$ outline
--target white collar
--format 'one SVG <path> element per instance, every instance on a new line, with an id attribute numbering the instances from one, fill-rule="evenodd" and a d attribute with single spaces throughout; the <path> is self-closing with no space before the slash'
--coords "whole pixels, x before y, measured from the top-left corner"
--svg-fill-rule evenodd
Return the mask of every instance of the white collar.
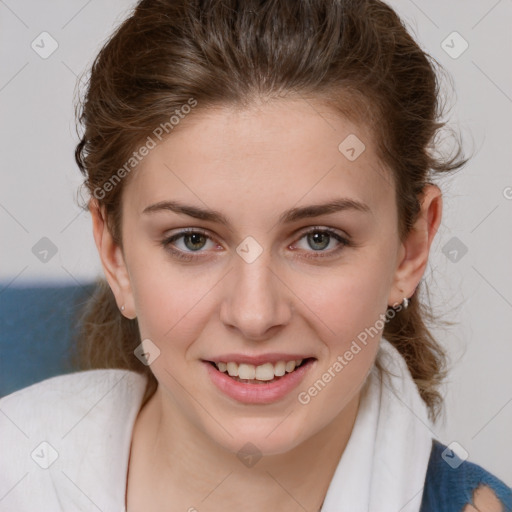
<path id="1" fill-rule="evenodd" d="M 432 446 L 432 430 L 426 406 L 421 397 L 403 358 L 390 342 L 382 338 L 377 357 L 392 376 L 381 380 L 375 366 L 364 385 L 357 417 L 350 438 L 328 488 L 321 512 L 365 512 L 377 510 L 381 512 L 416 512 L 420 510 L 424 484 Z"/>
<path id="2" fill-rule="evenodd" d="M 2 456 L 0 476 L 0 488 L 3 498 L 0 502 L 0 510 L 32 511 L 38 509 L 67 512 L 71 510 L 96 510 L 122 512 L 124 508 L 128 459 L 134 422 L 140 408 L 145 388 L 146 377 L 131 371 L 117 369 L 82 371 L 54 377 L 25 388 L 0 399 L 0 452 Z"/>
<path id="3" fill-rule="evenodd" d="M 110 369 L 86 371 L 55 377 L 33 385 L 0 399 L 0 452 L 9 474 L 0 471 L 0 489 L 9 491 L 0 504 L 0 510 L 32 510 L 43 503 L 46 510 L 58 511 L 99 509 L 104 511 L 121 512 L 125 510 L 126 479 L 133 427 L 142 402 L 147 378 L 130 370 Z M 421 399 L 403 358 L 389 342 L 382 337 L 378 355 L 383 365 L 396 375 L 383 384 L 375 371 L 370 372 L 362 394 L 358 414 L 348 443 L 328 488 L 321 512 L 365 512 L 369 510 L 418 512 L 432 443 L 432 433 L 426 407 Z M 47 470 L 40 467 L 33 461 L 52 460 L 52 449 L 41 442 L 49 443 L 59 455 Z M 55 404 L 63 405 L 54 411 Z"/>

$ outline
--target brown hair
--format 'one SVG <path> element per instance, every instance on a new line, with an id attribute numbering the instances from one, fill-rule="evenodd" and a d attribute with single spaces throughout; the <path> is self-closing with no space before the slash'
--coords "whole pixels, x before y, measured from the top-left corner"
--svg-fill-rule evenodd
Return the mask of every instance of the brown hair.
<path id="1" fill-rule="evenodd" d="M 85 130 L 75 150 L 76 161 L 85 178 L 84 185 L 106 211 L 108 225 L 114 239 L 121 247 L 121 196 L 126 177 L 111 187 L 104 186 L 157 127 L 169 122 L 169 117 L 193 98 L 201 109 L 230 104 L 245 107 L 251 100 L 289 96 L 319 99 L 346 116 L 367 124 L 375 135 L 380 159 L 390 170 L 396 191 L 400 240 L 408 233 L 419 211 L 422 190 L 434 173 L 448 173 L 464 165 L 460 143 L 453 154 L 443 157 L 437 154 L 434 142 L 443 126 L 440 81 L 436 69 L 443 71 L 436 61 L 420 49 L 394 11 L 383 2 L 373 0 L 141 0 L 127 19 L 116 29 L 94 60 L 85 96 L 77 107 L 77 115 Z M 143 403 L 154 393 L 158 384 L 151 371 L 133 355 L 141 340 L 136 319 L 130 321 L 120 313 L 112 292 L 105 279 L 99 279 L 93 297 L 84 306 L 77 346 L 78 368 L 124 368 L 147 375 L 148 383 Z M 432 419 L 436 419 L 443 402 L 438 387 L 446 374 L 446 354 L 426 325 L 431 322 L 439 323 L 429 303 L 420 301 L 419 296 L 425 284 L 422 280 L 410 299 L 409 305 L 386 322 L 383 334 L 402 354 Z"/>

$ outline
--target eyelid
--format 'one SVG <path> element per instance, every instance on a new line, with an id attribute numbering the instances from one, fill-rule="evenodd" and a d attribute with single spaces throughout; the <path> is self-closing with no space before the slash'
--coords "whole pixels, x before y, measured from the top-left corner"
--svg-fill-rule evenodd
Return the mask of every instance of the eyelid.
<path id="1" fill-rule="evenodd" d="M 323 232 L 328 232 L 336 234 L 341 237 L 348 239 L 350 238 L 348 234 L 335 228 L 333 228 L 326 226 L 318 225 L 314 225 L 316 226 L 311 226 L 302 230 L 298 230 L 294 236 L 300 235 L 301 237 L 312 232 L 322 231 Z"/>
<path id="2" fill-rule="evenodd" d="M 347 247 L 350 247 L 354 245 L 349 235 L 344 233 L 340 233 L 337 229 L 324 226 L 311 226 L 304 231 L 300 231 L 295 236 L 299 241 L 307 235 L 311 233 L 320 232 L 329 234 L 330 237 L 335 239 L 338 243 L 337 247 L 328 251 L 304 251 L 307 253 L 304 257 L 311 259 L 317 259 L 333 257 L 337 255 L 342 250 Z M 317 252 L 316 256 L 311 254 Z"/>
<path id="3" fill-rule="evenodd" d="M 208 230 L 202 228 L 190 227 L 187 228 L 182 228 L 174 233 L 164 237 L 162 243 L 174 241 L 178 240 L 182 238 L 188 234 L 200 234 L 204 236 L 209 240 L 219 245 L 223 245 L 217 240 L 217 238 L 211 234 Z M 188 251 L 191 253 L 193 251 Z M 196 252 L 201 252 L 200 250 Z"/>
<path id="4" fill-rule="evenodd" d="M 161 243 L 165 249 L 175 255 L 180 259 L 191 261 L 201 258 L 207 257 L 199 255 L 205 251 L 200 250 L 196 251 L 185 251 L 178 249 L 172 247 L 173 242 L 189 234 L 201 234 L 213 242 L 221 245 L 214 235 L 213 237 L 209 231 L 202 228 L 189 227 L 187 228 L 181 228 L 179 231 L 164 238 Z M 319 232 L 327 233 L 338 241 L 338 247 L 327 251 L 304 251 L 307 252 L 318 252 L 315 256 L 310 255 L 305 258 L 316 259 L 326 258 L 333 256 L 346 247 L 352 246 L 353 244 L 349 235 L 344 233 L 340 233 L 337 229 L 324 226 L 309 226 L 309 227 L 298 231 L 293 235 L 297 242 L 310 233 Z"/>

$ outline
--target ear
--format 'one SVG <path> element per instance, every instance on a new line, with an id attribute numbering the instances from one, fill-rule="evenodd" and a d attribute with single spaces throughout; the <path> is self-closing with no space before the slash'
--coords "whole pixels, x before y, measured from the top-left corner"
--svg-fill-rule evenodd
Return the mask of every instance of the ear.
<path id="1" fill-rule="evenodd" d="M 442 216 L 442 194 L 439 188 L 433 184 L 428 184 L 424 187 L 420 201 L 421 209 L 411 231 L 401 245 L 399 253 L 399 258 L 392 287 L 388 299 L 388 305 L 395 306 L 403 301 L 404 296 L 408 298 L 412 296 L 422 277 L 427 265 L 431 245 L 440 224 Z"/>
<path id="2" fill-rule="evenodd" d="M 89 209 L 92 218 L 94 239 L 96 244 L 106 278 L 115 297 L 119 308 L 124 305 L 124 310 L 120 312 L 126 317 L 132 319 L 136 317 L 133 297 L 129 275 L 122 249 L 114 240 L 107 225 L 105 210 L 104 206 L 100 207 L 96 199 L 92 198 L 89 202 Z"/>

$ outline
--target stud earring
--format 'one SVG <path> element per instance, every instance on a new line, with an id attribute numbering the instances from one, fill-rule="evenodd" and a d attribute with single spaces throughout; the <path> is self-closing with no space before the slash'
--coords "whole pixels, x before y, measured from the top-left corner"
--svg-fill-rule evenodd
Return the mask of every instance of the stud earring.
<path id="1" fill-rule="evenodd" d="M 403 309 L 406 309 L 408 306 L 409 302 L 408 298 L 404 297 L 402 304 Z"/>
<path id="2" fill-rule="evenodd" d="M 120 309 L 122 310 L 120 311 L 124 311 L 125 307 L 123 304 Z"/>

